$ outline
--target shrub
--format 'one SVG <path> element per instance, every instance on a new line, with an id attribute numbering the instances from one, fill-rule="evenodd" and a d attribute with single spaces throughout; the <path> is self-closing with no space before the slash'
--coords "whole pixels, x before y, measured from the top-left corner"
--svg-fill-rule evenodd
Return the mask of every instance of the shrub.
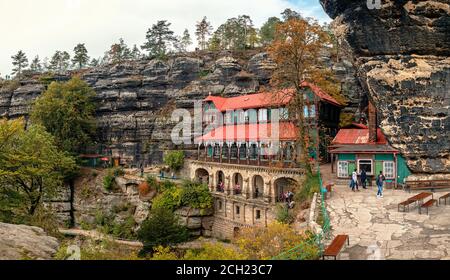
<path id="1" fill-rule="evenodd" d="M 294 220 L 294 218 L 290 212 L 289 211 L 288 207 L 284 204 L 278 204 L 276 208 L 276 220 L 281 223 L 287 224 L 291 224 Z"/>
<path id="2" fill-rule="evenodd" d="M 230 246 L 226 246 L 220 243 L 210 243 L 210 242 L 203 245 L 202 249 L 198 250 L 193 250 L 191 249 L 187 251 L 184 257 L 185 260 L 243 260 L 247 259 L 247 256 Z"/>
<path id="3" fill-rule="evenodd" d="M 141 253 L 146 253 L 153 252 L 154 248 L 158 246 L 171 246 L 175 244 L 187 241 L 189 238 L 189 233 L 187 228 L 178 224 L 178 219 L 171 210 L 164 208 L 156 208 L 151 210 L 149 218 L 143 222 L 137 234 L 138 238 L 143 244 L 144 246 Z"/>
<path id="4" fill-rule="evenodd" d="M 171 151 L 164 156 L 164 163 L 170 167 L 171 169 L 176 171 L 182 168 L 184 164 L 184 160 L 185 154 L 184 156 L 184 151 Z"/>
<path id="5" fill-rule="evenodd" d="M 132 216 L 130 216 L 126 218 L 124 222 L 120 223 L 116 223 L 113 225 L 111 234 L 115 237 L 119 238 L 128 239 L 130 240 L 136 238 L 136 234 L 134 231 L 135 225 L 136 227 L 136 222 Z"/>
<path id="6" fill-rule="evenodd" d="M 142 196 L 146 196 L 150 191 L 150 187 L 148 183 L 147 182 L 143 182 L 138 186 L 139 194 Z"/>
<path id="7" fill-rule="evenodd" d="M 112 191 L 113 190 L 115 177 L 110 174 L 107 174 L 103 179 L 103 185 L 106 191 Z"/>
<path id="8" fill-rule="evenodd" d="M 309 241 L 310 235 L 300 235 L 292 228 L 289 225 L 277 222 L 275 222 L 268 225 L 268 227 L 262 227 L 246 228 L 241 231 L 239 238 L 235 241 L 244 254 L 248 256 L 252 260 L 261 260 L 270 259 L 306 241 Z M 313 248 L 308 248 L 308 250 L 313 251 Z M 316 245 L 312 244 L 310 246 L 314 247 Z M 305 243 L 306 245 L 311 243 Z"/>
<path id="9" fill-rule="evenodd" d="M 213 199 L 208 187 L 206 185 L 193 182 L 189 181 L 185 181 L 182 187 L 181 204 L 184 206 L 188 206 L 194 208 L 202 209 L 206 209 L 212 207 Z"/>
<path id="10" fill-rule="evenodd" d="M 178 260 L 178 257 L 175 252 L 172 251 L 170 247 L 168 247 L 158 246 L 154 248 L 154 252 L 152 256 L 151 260 Z"/>
<path id="11" fill-rule="evenodd" d="M 306 174 L 306 179 L 300 191 L 297 191 L 294 197 L 295 201 L 302 203 L 302 202 L 306 201 L 312 197 L 315 192 L 320 192 L 320 178 L 315 174 Z"/>
<path id="12" fill-rule="evenodd" d="M 162 208 L 172 210 L 172 211 L 178 208 L 182 205 L 182 189 L 177 187 L 173 187 L 166 190 L 153 199 L 152 204 L 152 209 Z"/>

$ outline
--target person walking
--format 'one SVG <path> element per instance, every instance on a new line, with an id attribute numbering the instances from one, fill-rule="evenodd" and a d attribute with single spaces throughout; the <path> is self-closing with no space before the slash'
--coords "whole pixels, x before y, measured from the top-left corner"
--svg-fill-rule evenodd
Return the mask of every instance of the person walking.
<path id="1" fill-rule="evenodd" d="M 367 189 L 366 184 L 367 176 L 367 174 L 364 168 L 361 172 L 360 178 L 362 186 L 365 189 Z"/>
<path id="2" fill-rule="evenodd" d="M 382 198 L 383 196 L 383 184 L 385 180 L 385 176 L 383 174 L 381 170 L 379 174 L 377 177 L 376 183 L 378 188 L 377 197 L 378 198 Z"/>
<path id="3" fill-rule="evenodd" d="M 354 171 L 352 174 L 352 191 L 355 191 L 355 188 L 356 186 L 356 190 L 359 191 L 357 177 L 357 171 L 355 168 Z"/>

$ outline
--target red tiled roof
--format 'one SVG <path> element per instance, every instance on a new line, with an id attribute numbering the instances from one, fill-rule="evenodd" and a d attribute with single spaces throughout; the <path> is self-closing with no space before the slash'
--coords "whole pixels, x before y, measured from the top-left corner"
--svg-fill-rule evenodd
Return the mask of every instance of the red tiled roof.
<path id="1" fill-rule="evenodd" d="M 275 93 L 268 92 L 264 92 L 255 94 L 250 94 L 241 96 L 233 97 L 228 98 L 216 96 L 209 96 L 203 101 L 212 101 L 215 105 L 216 109 L 222 112 L 229 110 L 259 108 L 282 105 L 288 104 L 292 98 L 294 91 L 293 89 L 284 89 L 286 90 L 281 90 Z M 302 85 L 304 87 L 309 87 L 315 95 L 319 97 L 322 100 L 337 106 L 342 106 L 340 103 L 317 86 L 313 84 L 307 82 L 303 82 Z"/>
<path id="2" fill-rule="evenodd" d="M 339 144 L 376 144 L 387 144 L 386 138 L 382 132 L 381 129 L 377 129 L 377 142 L 373 143 L 369 141 L 369 129 L 340 129 L 338 133 L 332 142 L 332 145 Z"/>
<path id="3" fill-rule="evenodd" d="M 243 124 L 224 126 L 219 127 L 209 132 L 203 136 L 198 138 L 205 142 L 211 141 L 218 142 L 248 141 L 269 140 L 273 138 L 271 137 L 276 137 L 276 135 L 272 135 L 272 125 L 269 123 L 265 123 L 263 124 Z M 297 138 L 298 130 L 293 123 L 289 122 L 280 122 L 279 125 L 279 140 L 294 140 Z"/>
<path id="4" fill-rule="evenodd" d="M 319 87 L 313 84 L 306 81 L 305 81 L 300 85 L 303 87 L 309 87 L 314 93 L 314 94 L 318 96 L 321 100 L 326 101 L 334 105 L 339 106 L 343 106 L 337 100 L 328 94 Z"/>

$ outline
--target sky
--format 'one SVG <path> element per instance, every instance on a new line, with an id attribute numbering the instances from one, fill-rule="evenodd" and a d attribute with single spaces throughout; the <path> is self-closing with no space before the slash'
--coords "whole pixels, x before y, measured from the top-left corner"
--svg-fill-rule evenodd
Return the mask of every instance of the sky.
<path id="1" fill-rule="evenodd" d="M 311 16 L 322 22 L 329 22 L 330 18 L 325 14 L 318 0 L 38 0 L 0 0 L 0 25 L 2 30 L 0 34 L 0 76 L 4 77 L 12 72 L 11 57 L 21 49 L 25 52 L 30 62 L 38 54 L 42 60 L 45 56 L 50 58 L 56 50 L 67 51 L 72 55 L 74 46 L 79 43 L 85 43 L 91 57 L 101 57 L 110 46 L 122 37 L 129 46 L 136 44 L 141 47 L 145 39 L 146 31 L 158 20 L 167 20 L 172 23 L 171 28 L 177 35 L 181 35 L 184 29 L 188 28 L 194 41 L 195 24 L 206 15 L 215 29 L 229 18 L 244 14 L 250 15 L 256 27 L 260 27 L 270 16 L 279 16 L 285 8 L 290 8 L 299 12 L 304 16 Z"/>

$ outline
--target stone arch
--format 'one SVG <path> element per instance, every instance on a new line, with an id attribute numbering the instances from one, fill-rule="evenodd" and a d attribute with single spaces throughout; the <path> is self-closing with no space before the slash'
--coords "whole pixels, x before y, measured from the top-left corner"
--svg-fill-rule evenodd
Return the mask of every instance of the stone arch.
<path id="1" fill-rule="evenodd" d="M 209 173 L 206 169 L 202 168 L 198 168 L 197 170 L 196 168 L 195 175 L 194 180 L 195 180 L 202 183 L 209 185 Z"/>
<path id="2" fill-rule="evenodd" d="M 254 175 L 251 182 L 251 197 L 254 198 L 262 198 L 264 193 L 264 180 L 262 176 L 260 175 Z"/>
<path id="3" fill-rule="evenodd" d="M 216 173 L 216 190 L 220 192 L 224 192 L 226 187 L 225 184 L 226 184 L 225 179 L 226 178 L 224 172 L 222 170 L 218 170 Z"/>
<path id="4" fill-rule="evenodd" d="M 283 200 L 281 195 L 287 191 L 291 191 L 294 192 L 295 188 L 298 183 L 297 180 L 294 179 L 290 177 L 279 177 L 281 178 L 277 178 L 274 182 L 273 189 L 275 196 L 275 201 L 280 202 Z"/>
<path id="5" fill-rule="evenodd" d="M 238 172 L 237 172 L 233 174 L 232 179 L 231 185 L 233 190 L 233 194 L 241 194 L 242 192 L 244 180 L 243 181 L 243 176 Z"/>
<path id="6" fill-rule="evenodd" d="M 240 227 L 234 227 L 233 230 L 233 237 L 236 238 L 239 236 L 240 232 Z"/>

